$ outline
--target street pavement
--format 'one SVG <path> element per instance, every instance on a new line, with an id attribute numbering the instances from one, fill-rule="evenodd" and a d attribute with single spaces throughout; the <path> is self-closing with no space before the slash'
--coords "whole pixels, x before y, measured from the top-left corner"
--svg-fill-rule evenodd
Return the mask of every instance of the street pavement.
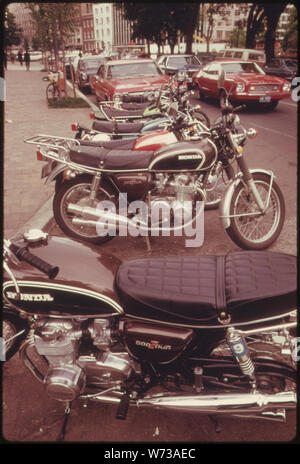
<path id="1" fill-rule="evenodd" d="M 49 82 L 41 79 L 48 74 L 41 71 L 42 67 L 39 63 L 32 63 L 29 71 L 18 63 L 13 64 L 8 63 L 5 79 L 6 89 L 6 96 L 4 116 L 4 216 L 4 236 L 8 238 L 13 235 L 37 214 L 40 218 L 37 225 L 41 225 L 51 217 L 51 197 L 53 193 L 53 184 L 45 186 L 40 176 L 42 164 L 36 160 L 36 145 L 30 145 L 24 142 L 24 137 L 37 134 L 47 134 L 70 137 L 74 135 L 71 130 L 70 124 L 74 119 L 85 124 L 89 124 L 89 108 L 63 109 L 49 109 L 46 100 L 46 88 Z M 41 217 L 40 208 L 48 201 L 48 207 L 41 210 L 45 216 Z"/>

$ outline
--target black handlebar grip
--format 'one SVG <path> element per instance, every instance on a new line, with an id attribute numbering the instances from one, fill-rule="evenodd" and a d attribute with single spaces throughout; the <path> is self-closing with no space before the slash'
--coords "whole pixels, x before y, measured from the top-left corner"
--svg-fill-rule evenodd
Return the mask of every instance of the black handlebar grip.
<path id="1" fill-rule="evenodd" d="M 47 275 L 51 279 L 55 278 L 59 271 L 59 267 L 50 265 L 44 261 L 40 258 L 34 255 L 27 250 L 26 247 L 20 247 L 11 243 L 10 250 L 15 254 L 18 259 L 23 260 Z"/>

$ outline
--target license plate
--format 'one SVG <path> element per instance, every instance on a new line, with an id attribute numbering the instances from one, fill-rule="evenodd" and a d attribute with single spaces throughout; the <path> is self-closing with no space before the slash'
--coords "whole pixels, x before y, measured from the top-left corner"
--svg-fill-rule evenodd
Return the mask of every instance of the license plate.
<path id="1" fill-rule="evenodd" d="M 53 168 L 52 169 L 53 163 L 52 159 L 51 161 L 50 159 L 42 168 L 41 173 L 41 178 L 47 177 L 51 172 Z"/>
<path id="2" fill-rule="evenodd" d="M 271 97 L 269 96 L 262 96 L 261 98 L 260 96 L 259 102 L 262 103 L 267 103 L 271 102 Z"/>

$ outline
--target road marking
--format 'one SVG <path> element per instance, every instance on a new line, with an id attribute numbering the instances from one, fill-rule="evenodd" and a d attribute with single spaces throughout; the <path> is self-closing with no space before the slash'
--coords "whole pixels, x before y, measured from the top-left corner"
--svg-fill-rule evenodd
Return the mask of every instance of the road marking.
<path id="1" fill-rule="evenodd" d="M 279 135 L 282 136 L 288 137 L 293 139 L 297 140 L 297 137 L 295 136 L 290 135 L 283 132 L 279 131 L 259 125 L 255 122 L 251 123 L 251 122 L 248 123 L 254 126 L 252 127 L 257 127 L 262 129 L 265 130 L 270 131 Z"/>

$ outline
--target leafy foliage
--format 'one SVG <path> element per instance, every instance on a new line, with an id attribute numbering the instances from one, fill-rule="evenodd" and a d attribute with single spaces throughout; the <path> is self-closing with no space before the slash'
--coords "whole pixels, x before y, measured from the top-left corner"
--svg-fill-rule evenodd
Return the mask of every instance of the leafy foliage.
<path id="1" fill-rule="evenodd" d="M 23 30 L 21 27 L 18 27 L 15 21 L 15 16 L 7 10 L 5 11 L 4 28 L 4 48 L 10 47 L 14 45 L 18 46 L 21 42 L 22 38 Z"/>
<path id="2" fill-rule="evenodd" d="M 289 23 L 287 24 L 286 29 L 282 43 L 282 47 L 285 52 L 288 48 L 292 48 L 297 49 L 298 41 L 298 22 L 297 9 L 298 8 L 294 7 L 291 10 Z"/>

